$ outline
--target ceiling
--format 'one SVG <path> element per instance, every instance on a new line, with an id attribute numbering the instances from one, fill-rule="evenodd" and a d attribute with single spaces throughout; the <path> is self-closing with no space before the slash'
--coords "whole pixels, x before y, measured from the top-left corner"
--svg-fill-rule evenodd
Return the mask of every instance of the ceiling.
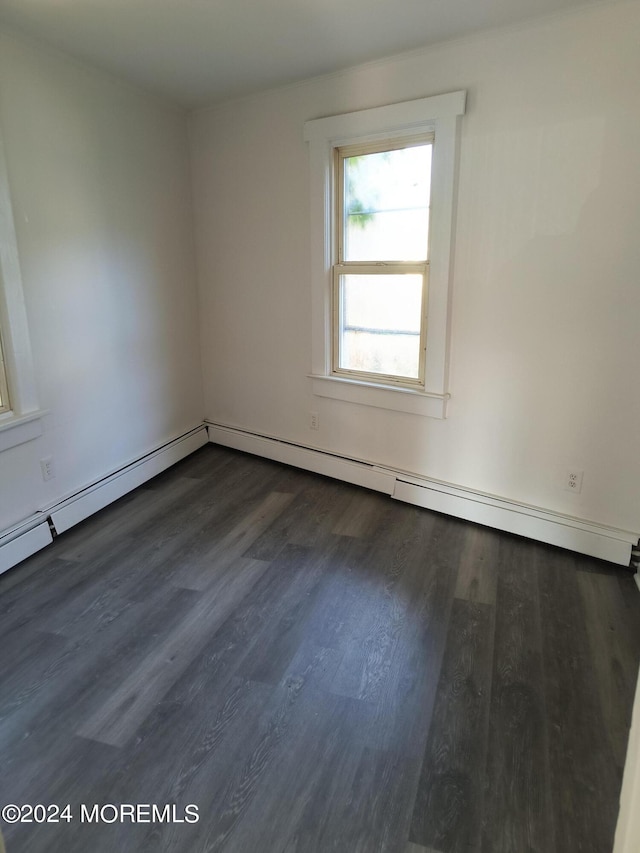
<path id="1" fill-rule="evenodd" d="M 471 33 L 480 29 L 514 23 L 537 16 L 595 3 L 600 0 L 0 0 L 0 22 L 42 39 L 75 56 L 114 73 L 146 89 L 166 96 L 187 106 L 199 106 L 300 80 Z"/>

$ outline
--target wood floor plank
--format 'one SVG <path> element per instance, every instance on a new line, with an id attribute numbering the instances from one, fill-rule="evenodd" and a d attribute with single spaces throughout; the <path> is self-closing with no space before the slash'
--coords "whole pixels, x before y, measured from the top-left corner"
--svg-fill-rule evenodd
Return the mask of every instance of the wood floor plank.
<path id="1" fill-rule="evenodd" d="M 89 632 L 97 632 L 106 624 L 117 618 L 136 601 L 136 592 L 141 582 L 139 566 L 144 565 L 149 569 L 165 557 L 152 543 L 138 543 L 136 548 L 132 539 L 124 538 L 116 548 L 90 562 L 90 571 L 85 563 L 81 563 L 85 582 L 76 584 L 68 590 L 64 600 L 42 613 L 41 623 L 43 630 L 69 637 L 84 637 Z"/>
<path id="2" fill-rule="evenodd" d="M 48 546 L 12 568 L 0 574 L 0 614 L 10 602 L 15 601 L 16 593 L 19 598 L 22 598 L 22 592 L 16 592 L 16 586 L 23 590 L 28 589 L 32 591 L 37 590 L 42 587 L 42 578 L 45 573 L 51 574 L 55 571 L 54 565 L 59 558 L 60 550 L 58 541 L 54 541 Z M 0 619 L 0 629 L 2 624 Z"/>
<path id="3" fill-rule="evenodd" d="M 223 572 L 236 560 L 244 555 L 260 534 L 270 526 L 292 501 L 294 497 L 292 493 L 271 492 L 256 506 L 249 512 L 245 512 L 233 527 L 220 538 L 209 542 L 209 546 L 202 549 L 203 553 L 194 560 L 181 560 L 180 568 L 173 581 L 183 587 L 199 590 L 206 589 L 216 574 Z"/>
<path id="4" fill-rule="evenodd" d="M 532 546 L 514 538 L 503 537 L 499 558 L 493 668 L 482 846 L 483 853 L 511 853 L 517 849 L 551 853 L 581 848 L 556 845 L 550 786 L 549 745 L 547 734 L 545 695 L 538 585 Z"/>
<path id="5" fill-rule="evenodd" d="M 269 493 L 278 490 L 278 485 L 287 479 L 286 472 L 278 468 L 262 468 L 263 476 L 258 476 L 251 459 L 239 458 L 234 465 L 225 465 L 218 469 L 215 476 L 199 481 L 186 500 L 175 500 L 162 505 L 162 512 L 154 516 L 144 515 L 138 524 L 135 518 L 131 521 L 136 536 L 140 538 L 150 537 L 163 542 L 171 541 L 175 536 L 182 536 L 188 528 L 193 533 L 206 529 L 215 537 L 221 530 L 225 533 L 246 516 L 248 507 L 259 504 Z M 174 481 L 172 488 L 177 488 Z"/>
<path id="6" fill-rule="evenodd" d="M 17 567 L 17 575 L 22 579 L 4 594 L 0 593 L 0 637 L 6 638 L 11 632 L 18 630 L 29 630 L 29 626 L 36 624 L 42 627 L 42 622 L 49 614 L 54 613 L 72 596 L 94 582 L 95 578 L 90 578 L 85 566 L 59 559 L 52 553 L 45 562 L 40 563 L 41 568 L 38 574 L 22 578 L 22 566 Z"/>
<path id="7" fill-rule="evenodd" d="M 253 559 L 274 559 L 286 543 L 294 544 L 310 547 L 317 545 L 321 539 L 330 543 L 331 535 L 331 528 L 346 508 L 352 491 L 359 492 L 356 488 L 341 484 L 343 488 L 329 498 L 327 490 L 319 478 L 310 476 L 305 472 L 296 472 L 299 476 L 298 481 L 287 481 L 286 490 L 295 493 L 296 497 L 288 511 L 277 518 L 265 531 L 261 533 L 244 555 Z M 285 490 L 283 484 L 279 490 Z"/>
<path id="8" fill-rule="evenodd" d="M 131 673 L 115 692 L 111 700 L 76 731 L 79 735 L 116 746 L 123 746 L 135 732 L 156 702 L 162 697 L 200 650 L 214 631 L 229 615 L 265 570 L 267 563 L 241 560 L 226 573 L 221 580 L 206 592 L 188 615 L 170 636 Z"/>
<path id="9" fill-rule="evenodd" d="M 326 693 L 323 697 L 322 712 L 315 711 L 315 726 L 308 728 L 298 740 L 294 738 L 287 745 L 285 761 L 277 766 L 279 784 L 264 798 L 258 799 L 245 824 L 251 823 L 251 831 L 248 836 L 245 826 L 237 833 L 235 850 L 239 853 L 244 849 L 254 849 L 258 837 L 259 817 L 265 809 L 271 849 L 280 849 L 295 853 L 320 853 L 324 850 L 339 850 L 344 844 L 344 804 L 350 801 L 354 778 L 360 764 L 363 748 L 353 736 L 358 717 L 351 708 L 358 701 Z M 314 719 L 314 714 L 307 714 L 307 719 Z"/>
<path id="10" fill-rule="evenodd" d="M 381 511 L 386 505 L 385 497 L 375 492 L 371 492 L 365 489 L 354 489 L 354 493 L 344 511 L 331 531 L 335 534 L 360 538 L 365 538 L 375 530 Z"/>
<path id="11" fill-rule="evenodd" d="M 380 682 L 381 689 L 375 701 L 370 702 L 372 717 L 370 725 L 362 728 L 362 736 L 368 745 L 379 750 L 395 749 L 405 754 L 422 756 L 426 743 L 446 641 L 456 579 L 457 562 L 461 545 L 460 525 L 442 517 L 421 519 L 424 534 L 414 542 L 415 571 L 405 575 L 406 585 L 402 587 L 400 598 L 406 610 L 403 630 L 391 655 L 386 678 Z"/>
<path id="12" fill-rule="evenodd" d="M 57 678 L 63 660 L 70 652 L 71 646 L 67 641 L 60 637 L 42 632 L 32 632 L 28 634 L 24 633 L 12 643 L 5 644 L 6 656 L 3 656 L 0 678 L 2 689 L 0 696 L 0 721 L 4 721 L 9 716 L 24 707 L 30 707 L 36 693 L 46 688 L 49 683 Z"/>
<path id="13" fill-rule="evenodd" d="M 146 488 L 165 490 L 175 480 L 183 477 L 213 481 L 219 479 L 222 473 L 237 467 L 243 455 L 209 443 L 182 460 L 178 464 L 171 467 L 162 472 L 145 484 Z"/>
<path id="14" fill-rule="evenodd" d="M 486 762 L 493 640 L 493 608 L 485 604 L 456 600 L 453 605 L 446 648 L 412 817 L 410 841 L 451 853 L 474 853 L 479 850 Z"/>
<path id="15" fill-rule="evenodd" d="M 628 605 L 638 596 L 632 576 L 620 578 L 615 570 L 603 572 L 600 565 L 601 572 L 577 571 L 577 580 L 584 604 L 586 625 L 589 638 L 591 655 L 596 673 L 596 681 L 605 730 L 621 774 L 626 760 L 626 750 L 631 720 L 628 710 L 632 707 L 636 686 L 634 668 L 640 656 L 640 622 L 634 609 Z"/>
<path id="16" fill-rule="evenodd" d="M 185 719 L 181 720 L 177 712 L 162 713 L 160 727 L 150 718 L 141 731 L 141 736 L 151 745 L 165 733 L 177 744 L 173 766 L 175 771 L 163 788 L 171 799 L 200 803 L 203 809 L 216 816 L 223 807 L 219 805 L 229 795 L 223 789 L 242 765 L 250 761 L 260 744 L 269 751 L 270 772 L 267 779 L 255 781 L 255 789 L 248 797 L 241 813 L 247 817 L 242 823 L 245 832 L 252 827 L 251 807 L 256 798 L 260 798 L 259 813 L 264 820 L 265 795 L 270 802 L 282 778 L 282 771 L 272 766 L 280 752 L 274 744 L 266 744 L 263 739 L 274 715 L 286 711 L 282 723 L 287 736 L 280 739 L 289 751 L 292 741 L 292 730 L 310 724 L 328 725 L 318 718 L 317 697 L 327 679 L 326 671 L 335 667 L 334 652 L 321 650 L 312 645 L 300 651 L 291 664 L 280 689 L 234 677 L 230 681 L 231 691 L 220 690 L 219 673 L 203 659 L 198 667 L 210 688 L 199 690 L 195 697 L 191 690 L 176 707 L 185 709 Z M 173 843 L 184 844 L 186 850 L 207 849 L 208 843 L 201 847 L 197 846 L 193 833 L 187 840 L 182 829 L 167 827 L 162 833 L 162 841 L 170 850 Z M 229 837 L 224 849 L 265 849 L 266 826 L 259 824 L 259 844 L 238 847 L 237 826 L 241 821 L 231 819 Z M 135 851 L 158 850 L 158 834 L 149 834 Z M 234 694 L 255 696 L 253 704 L 243 703 L 238 712 L 233 712 Z M 131 766 L 122 776 L 138 778 L 140 774 Z M 187 680 L 185 673 L 183 688 L 175 687 L 172 696 L 181 695 Z M 217 722 L 211 727 L 216 713 L 222 717 L 222 726 Z M 297 710 L 302 703 L 304 709 L 301 715 Z M 213 686 L 214 701 L 209 700 Z"/>
<path id="17" fill-rule="evenodd" d="M 271 642 L 277 642 L 277 636 L 274 632 L 279 621 L 315 584 L 314 566 L 315 556 L 309 549 L 294 545 L 288 545 L 278 558 L 269 564 L 229 617 L 211 637 L 207 642 L 201 654 L 194 662 L 193 671 L 186 671 L 183 678 L 172 689 L 169 696 L 187 697 L 190 702 L 193 688 L 198 689 L 200 670 L 208 677 L 215 674 L 218 686 L 223 685 L 226 679 L 236 675 L 245 680 L 254 669 L 262 671 L 265 661 L 264 649 Z M 274 683 L 270 677 L 260 679 L 265 683 Z"/>
<path id="18" fill-rule="evenodd" d="M 300 569 L 277 605 L 272 608 L 269 621 L 262 629 L 254 631 L 252 653 L 246 657 L 238 672 L 245 678 L 275 685 L 279 683 L 308 633 L 308 620 L 322 589 L 324 562 L 317 554 L 299 546 L 288 545 L 277 565 L 269 569 L 277 571 L 285 559 L 292 560 Z"/>
<path id="19" fill-rule="evenodd" d="M 336 822 L 341 831 L 340 850 L 366 853 L 403 853 L 411 816 L 411 802 L 419 773 L 419 760 L 393 751 L 374 750 L 366 747 L 354 779 L 350 799 Z"/>
<path id="20" fill-rule="evenodd" d="M 282 486 L 295 482 L 296 477 L 285 467 L 259 460 L 257 470 L 255 461 L 243 454 L 232 453 L 229 460 L 233 465 L 218 466 L 214 476 L 208 476 L 191 491 L 188 500 L 171 502 L 156 517 L 144 518 L 142 523 L 132 525 L 132 533 L 138 542 L 149 542 L 164 559 L 147 566 L 145 582 L 167 582 L 199 589 L 210 581 L 211 557 L 215 557 L 215 545 L 220 546 L 234 529 L 241 527 L 252 510 L 259 510 L 262 505 L 273 499 L 272 492 L 283 492 Z M 260 536 L 260 530 L 255 530 L 255 535 Z"/>
<path id="21" fill-rule="evenodd" d="M 391 504 L 383 514 L 379 513 L 376 537 L 372 540 L 366 563 L 360 573 L 362 583 L 359 595 L 361 603 L 359 624 L 354 626 L 348 638 L 346 652 L 332 689 L 336 694 L 366 700 L 375 694 L 388 673 L 392 654 L 406 616 L 402 591 L 403 577 L 416 567 L 415 552 L 423 547 L 422 531 L 410 514 L 399 512 Z M 387 534 L 392 527 L 394 532 L 393 538 Z"/>
<path id="22" fill-rule="evenodd" d="M 288 533 L 288 540 L 295 544 L 301 544 L 309 547 L 320 546 L 333 535 L 332 531 L 338 521 L 344 514 L 354 492 L 358 488 L 345 483 L 336 483 L 334 488 L 327 490 L 327 483 L 324 478 L 318 478 L 303 491 L 300 501 L 295 503 L 301 510 L 295 524 Z"/>
<path id="23" fill-rule="evenodd" d="M 328 848 L 317 830 L 333 820 L 331 805 L 342 804 L 349 791 L 349 778 L 355 771 L 360 750 L 352 735 L 359 721 L 352 710 L 352 700 L 332 695 L 326 690 L 338 661 L 335 649 L 321 649 L 308 640 L 303 644 L 282 680 L 282 687 L 312 674 L 291 711 L 286 735 L 273 755 L 268 782 L 259 786 L 243 818 L 236 826 L 224 848 L 227 852 L 260 849 L 314 851 Z M 323 816 L 323 803 L 328 807 Z"/>
<path id="24" fill-rule="evenodd" d="M 171 632 L 193 606 L 195 594 L 191 591 L 162 588 L 151 592 L 145 605 L 139 605 L 99 632 L 71 641 L 58 635 L 51 636 L 45 654 L 35 656 L 20 668 L 21 688 L 17 689 L 11 680 L 0 682 L 0 694 L 7 697 L 0 721 L 0 761 L 5 769 L 11 768 L 13 782 L 17 787 L 19 778 L 29 778 L 29 767 L 46 756 L 52 745 L 70 737 L 78 726 L 105 704 L 134 667 L 147 657 L 162 639 Z"/>
<path id="25" fill-rule="evenodd" d="M 202 649 L 167 692 L 164 701 L 179 706 L 205 702 L 214 704 L 221 701 L 228 684 L 236 677 L 246 680 L 243 670 L 244 661 L 250 669 L 254 660 L 260 660 L 264 636 L 272 636 L 273 626 L 293 603 L 305 594 L 304 590 L 315 582 L 307 570 L 312 565 L 313 555 L 309 549 L 291 545 L 268 566 L 230 615 L 205 643 Z M 145 737 L 148 729 L 153 727 L 154 721 L 151 715 L 138 732 L 138 737 Z"/>
<path id="26" fill-rule="evenodd" d="M 443 851 L 438 851 L 433 848 L 427 848 L 423 846 L 413 843 L 409 843 L 405 848 L 404 853 L 443 853 Z"/>
<path id="27" fill-rule="evenodd" d="M 141 729 L 140 735 L 127 751 L 126 759 L 107 776 L 98 782 L 88 796 L 96 801 L 177 803 L 181 808 L 193 802 L 204 812 L 207 803 L 216 797 L 245 754 L 244 745 L 249 742 L 273 693 L 273 687 L 232 678 L 223 692 L 216 690 L 215 678 L 202 680 L 202 688 L 197 695 L 191 694 L 188 701 L 162 701 Z M 110 849 L 135 849 L 136 853 L 163 849 L 194 850 L 199 828 L 168 824 L 163 826 L 140 826 L 133 834 L 130 827 L 123 827 L 118 835 L 119 845 L 114 844 Z M 163 755 L 162 763 L 153 758 L 159 753 Z M 213 697 L 208 688 L 214 688 Z"/>
<path id="28" fill-rule="evenodd" d="M 351 635 L 352 627 L 358 623 L 363 609 L 366 605 L 366 597 L 363 593 L 363 586 L 366 582 L 365 575 L 369 557 L 369 546 L 361 540 L 348 537 L 331 537 L 326 539 L 320 551 L 324 557 L 324 582 L 307 622 L 307 634 L 315 638 L 317 645 L 329 648 L 344 648 Z"/>
<path id="29" fill-rule="evenodd" d="M 87 802 L 85 798 L 88 789 L 100 779 L 117 758 L 117 751 L 107 746 L 70 737 L 57 745 L 55 762 L 41 761 L 34 772 L 28 787 L 29 794 L 21 795 L 13 783 L 13 777 L 4 768 L 0 785 L 0 803 L 58 804 L 62 808 L 69 803 L 74 818 L 72 822 L 44 823 L 20 823 L 3 826 L 7 849 L 11 853 L 24 850 L 30 853 L 67 853 L 72 843 L 81 839 L 85 850 L 94 850 L 96 827 L 82 824 L 80 820 L 80 805 Z M 107 828 L 104 824 L 101 829 L 104 835 Z"/>
<path id="30" fill-rule="evenodd" d="M 575 570 L 576 560 L 570 555 L 549 559 L 548 551 L 532 544 L 531 550 L 536 556 L 541 595 L 541 610 L 544 628 L 543 640 L 550 753 L 552 806 L 555 820 L 558 851 L 579 850 L 585 853 L 609 853 L 615 828 L 621 780 L 605 729 L 594 661 L 591 655 L 583 602 L 580 594 Z M 610 795 L 602 797 L 605 790 Z"/>
<path id="31" fill-rule="evenodd" d="M 176 506 L 187 503 L 190 493 L 202 487 L 202 481 L 194 478 L 181 477 L 172 481 L 167 488 L 161 490 L 151 489 L 146 486 L 128 495 L 106 508 L 104 519 L 98 519 L 94 516 L 89 517 L 75 529 L 73 538 L 69 540 L 59 540 L 60 557 L 67 560 L 93 560 L 97 554 L 106 556 L 110 549 L 114 549 L 126 538 L 132 535 L 137 535 L 146 528 L 162 524 L 162 519 L 175 510 Z"/>
<path id="32" fill-rule="evenodd" d="M 497 581 L 497 570 L 496 557 L 500 534 L 496 531 L 475 525 L 466 531 L 464 547 L 460 559 L 455 593 L 456 597 L 485 604 L 495 605 Z"/>
<path id="33" fill-rule="evenodd" d="M 288 734 L 296 705 L 306 690 L 313 689 L 315 681 L 319 678 L 325 679 L 325 670 L 334 664 L 335 650 L 317 649 L 313 657 L 307 660 L 304 666 L 288 675 L 278 694 L 274 694 L 273 706 L 267 708 L 249 754 L 232 775 L 221 794 L 212 805 L 215 810 L 216 818 L 213 826 L 200 842 L 202 851 L 221 851 L 231 845 L 234 832 L 256 796 L 263 779 Z"/>

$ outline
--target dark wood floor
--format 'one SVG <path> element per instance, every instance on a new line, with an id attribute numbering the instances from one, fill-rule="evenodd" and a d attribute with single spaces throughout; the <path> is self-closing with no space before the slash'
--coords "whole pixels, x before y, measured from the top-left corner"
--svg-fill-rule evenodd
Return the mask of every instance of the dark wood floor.
<path id="1" fill-rule="evenodd" d="M 640 648 L 640 596 L 630 575 L 608 565 L 395 502 L 381 495 L 221 448 L 208 447 L 55 541 L 54 545 L 0 578 L 0 803 L 71 804 L 73 823 L 3 825 L 9 853 L 166 851 L 244 853 L 433 853 L 611 853 Z M 175 804 L 180 818 L 187 803 L 199 806 L 199 823 L 82 824 L 79 804 Z"/>

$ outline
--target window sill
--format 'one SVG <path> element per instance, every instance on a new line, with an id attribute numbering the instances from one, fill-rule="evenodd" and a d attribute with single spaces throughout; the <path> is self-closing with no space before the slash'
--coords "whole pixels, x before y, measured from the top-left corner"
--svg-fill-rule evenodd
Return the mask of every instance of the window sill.
<path id="1" fill-rule="evenodd" d="M 0 416 L 0 452 L 30 441 L 41 436 L 43 432 L 42 421 L 44 412 L 39 411 L 21 416 L 15 416 L 11 413 Z"/>
<path id="2" fill-rule="evenodd" d="M 423 416 L 444 419 L 446 415 L 446 407 L 450 394 L 438 394 L 385 385 L 378 385 L 344 378 L 311 374 L 313 395 L 327 397 L 361 405 L 365 405 Z"/>

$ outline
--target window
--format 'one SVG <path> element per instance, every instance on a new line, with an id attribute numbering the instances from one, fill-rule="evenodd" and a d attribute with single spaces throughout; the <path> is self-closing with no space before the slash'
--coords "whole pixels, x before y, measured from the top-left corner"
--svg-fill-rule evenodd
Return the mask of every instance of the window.
<path id="1" fill-rule="evenodd" d="M 444 418 L 448 395 L 447 385 L 449 288 L 458 120 L 464 111 L 465 92 L 444 95 L 310 121 L 305 124 L 305 138 L 310 142 L 312 225 L 312 386 L 315 394 L 356 403 Z"/>
<path id="2" fill-rule="evenodd" d="M 425 314 L 428 264 L 428 233 L 432 134 L 425 138 L 335 148 L 337 256 L 333 269 L 333 339 L 332 374 L 424 388 L 424 363 L 426 328 Z"/>
<path id="3" fill-rule="evenodd" d="M 17 247 L 17 243 L 4 153 L 0 136 L 0 349 L 0 451 L 31 440 L 42 434 L 42 413 L 38 405 L 28 326 Z"/>

